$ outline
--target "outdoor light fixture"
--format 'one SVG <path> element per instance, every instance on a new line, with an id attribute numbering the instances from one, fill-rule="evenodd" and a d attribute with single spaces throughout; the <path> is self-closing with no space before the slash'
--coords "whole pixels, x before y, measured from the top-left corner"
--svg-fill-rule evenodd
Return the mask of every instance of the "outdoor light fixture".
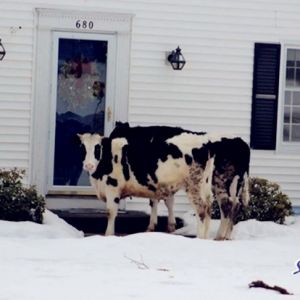
<path id="1" fill-rule="evenodd" d="M 1 38 L 0 41 L 0 61 L 3 59 L 6 53 L 5 49 L 1 42 Z"/>
<path id="2" fill-rule="evenodd" d="M 186 62 L 181 52 L 179 45 L 175 51 L 173 50 L 171 54 L 168 55 L 168 60 L 171 64 L 174 70 L 182 70 Z"/>

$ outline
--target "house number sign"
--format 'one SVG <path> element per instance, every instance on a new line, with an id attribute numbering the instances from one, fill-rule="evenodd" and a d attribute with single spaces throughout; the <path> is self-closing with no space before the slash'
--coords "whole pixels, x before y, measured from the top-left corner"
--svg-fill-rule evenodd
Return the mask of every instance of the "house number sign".
<path id="1" fill-rule="evenodd" d="M 95 24 L 91 21 L 82 20 L 81 22 L 81 20 L 77 20 L 75 25 L 76 27 L 76 28 L 80 29 L 78 28 L 87 29 L 93 29 L 94 25 Z"/>

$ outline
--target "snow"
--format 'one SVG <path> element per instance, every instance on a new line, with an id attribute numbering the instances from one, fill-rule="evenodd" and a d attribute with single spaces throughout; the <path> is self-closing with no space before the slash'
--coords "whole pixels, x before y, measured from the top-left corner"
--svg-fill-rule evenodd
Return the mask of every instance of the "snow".
<path id="1" fill-rule="evenodd" d="M 47 209 L 43 217 L 44 221 L 43 224 L 39 224 L 31 222 L 18 222 L 0 221 L 0 238 L 4 237 L 31 238 L 48 238 L 46 239 L 69 238 L 84 237 L 84 233 L 76 229 L 68 224 L 63 220 Z"/>
<path id="2" fill-rule="evenodd" d="M 205 240 L 180 236 L 179 233 L 190 234 L 195 232 L 193 215 L 189 212 L 184 216 L 185 226 L 174 234 L 154 233 L 141 233 L 120 237 L 115 236 L 107 237 L 98 235 L 87 237 L 49 211 L 45 212 L 45 224 L 40 225 L 28 222 L 14 222 L 0 221 L 0 279 L 1 285 L 0 300 L 37 299 L 41 300 L 78 299 L 119 299 L 123 300 L 130 299 L 188 299 L 239 299 L 248 300 L 300 299 L 300 273 L 294 275 L 293 272 L 297 270 L 296 264 L 300 256 L 300 217 L 289 218 L 287 225 L 280 225 L 270 222 L 259 222 L 252 219 L 235 225 L 232 241 L 216 241 L 212 239 L 217 229 L 219 221 L 212 221 L 212 230 L 211 239 Z M 251 281 L 262 280 L 267 284 L 272 286 L 276 285 L 287 289 L 293 296 L 281 295 L 277 291 L 248 287 Z"/>

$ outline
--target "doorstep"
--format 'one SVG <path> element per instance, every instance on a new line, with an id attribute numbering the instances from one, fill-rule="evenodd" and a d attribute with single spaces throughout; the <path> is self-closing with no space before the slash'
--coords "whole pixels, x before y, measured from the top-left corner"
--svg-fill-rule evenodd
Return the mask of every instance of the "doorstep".
<path id="1" fill-rule="evenodd" d="M 106 229 L 107 221 L 106 213 L 104 210 L 94 209 L 87 209 L 78 208 L 74 209 L 52 209 L 50 210 L 71 225 L 77 229 L 83 231 L 86 236 L 96 234 L 104 234 Z M 115 230 L 117 235 L 121 235 L 132 234 L 146 231 L 149 221 L 150 216 L 146 213 L 138 211 L 119 211 L 116 219 L 115 226 Z M 155 231 L 162 232 L 167 232 L 167 216 L 158 216 L 158 224 Z M 180 218 L 176 218 L 176 229 L 180 228 L 184 225 Z"/>
<path id="2" fill-rule="evenodd" d="M 106 229 L 107 221 L 106 212 L 103 210 L 91 208 L 74 208 L 72 209 L 49 209 L 54 213 L 71 225 L 77 229 L 83 231 L 85 235 L 104 234 Z M 120 210 L 116 219 L 115 230 L 117 235 L 121 235 L 132 234 L 141 232 L 145 232 L 149 223 L 149 214 L 139 211 L 126 211 Z M 158 224 L 156 228 L 156 232 L 167 232 L 167 216 L 158 216 Z M 183 227 L 183 219 L 176 217 L 176 229 Z M 300 206 L 294 206 L 293 209 L 296 216 L 300 216 Z"/>

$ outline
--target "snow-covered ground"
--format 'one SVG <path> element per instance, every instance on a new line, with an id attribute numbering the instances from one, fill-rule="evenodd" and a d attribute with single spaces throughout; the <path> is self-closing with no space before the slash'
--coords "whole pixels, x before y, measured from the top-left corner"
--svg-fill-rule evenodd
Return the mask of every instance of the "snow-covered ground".
<path id="1" fill-rule="evenodd" d="M 121 237 L 92 236 L 84 238 L 83 233 L 78 231 L 50 212 L 46 211 L 45 224 L 41 225 L 28 222 L 12 222 L 0 221 L 0 300 L 54 299 L 89 300 L 163 299 L 182 300 L 206 299 L 210 300 L 219 299 L 248 300 L 300 299 L 300 273 L 294 275 L 293 272 L 297 270 L 295 263 L 300 259 L 300 217 L 289 219 L 289 225 L 279 225 L 269 222 L 248 221 L 239 223 L 235 227 L 232 241 L 203 240 L 175 235 L 159 233 L 142 233 Z M 261 280 L 272 286 L 276 285 L 286 289 L 294 295 L 282 295 L 275 291 L 248 287 L 251 281 Z M 185 216 L 186 226 L 177 233 L 189 234 L 195 231 L 192 215 L 188 212 Z M 215 233 L 219 221 L 212 221 L 212 238 Z"/>

